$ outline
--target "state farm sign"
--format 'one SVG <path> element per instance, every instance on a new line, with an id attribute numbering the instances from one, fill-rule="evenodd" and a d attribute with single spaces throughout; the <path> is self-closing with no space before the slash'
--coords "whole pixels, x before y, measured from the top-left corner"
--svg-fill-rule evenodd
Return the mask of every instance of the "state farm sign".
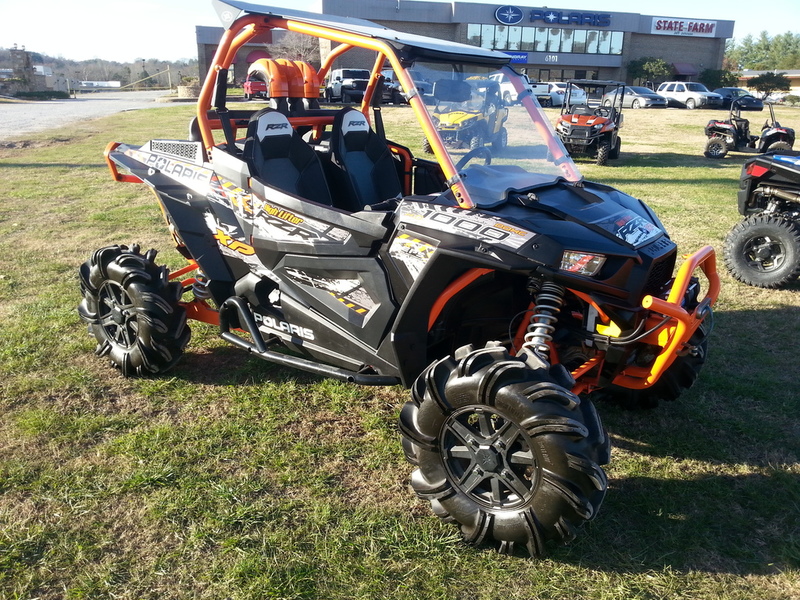
<path id="1" fill-rule="evenodd" d="M 653 17 L 651 29 L 651 34 L 703 37 L 715 37 L 717 21 L 689 19 L 681 19 L 661 17 Z"/>

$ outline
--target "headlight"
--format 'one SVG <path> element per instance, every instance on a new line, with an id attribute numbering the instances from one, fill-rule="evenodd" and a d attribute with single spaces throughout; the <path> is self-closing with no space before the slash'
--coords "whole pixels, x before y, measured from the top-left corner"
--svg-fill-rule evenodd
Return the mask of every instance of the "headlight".
<path id="1" fill-rule="evenodd" d="M 602 255 L 585 253 L 573 251 L 566 251 L 562 254 L 560 269 L 564 271 L 577 274 L 591 277 L 597 273 L 605 262 L 606 257 Z"/>

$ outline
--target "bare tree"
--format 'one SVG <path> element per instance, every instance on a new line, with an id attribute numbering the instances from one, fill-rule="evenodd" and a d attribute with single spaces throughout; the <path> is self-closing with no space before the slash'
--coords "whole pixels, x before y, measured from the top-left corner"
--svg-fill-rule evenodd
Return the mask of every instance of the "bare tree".
<path id="1" fill-rule="evenodd" d="M 320 65 L 320 52 L 319 41 L 315 38 L 294 32 L 286 32 L 282 37 L 271 46 L 270 51 L 274 58 L 286 58 L 292 60 L 301 60 L 309 63 L 317 69 Z"/>

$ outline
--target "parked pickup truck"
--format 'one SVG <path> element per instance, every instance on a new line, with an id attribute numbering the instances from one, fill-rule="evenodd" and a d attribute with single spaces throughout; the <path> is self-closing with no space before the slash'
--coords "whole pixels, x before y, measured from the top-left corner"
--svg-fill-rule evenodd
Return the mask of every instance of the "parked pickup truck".
<path id="1" fill-rule="evenodd" d="M 492 79 L 500 84 L 501 94 L 505 104 L 509 105 L 517 101 L 517 93 L 509 79 L 502 73 L 491 74 Z M 532 83 L 524 73 L 522 77 L 527 84 L 529 90 L 539 101 L 542 106 L 550 106 L 550 98 L 548 85 L 545 83 Z"/>

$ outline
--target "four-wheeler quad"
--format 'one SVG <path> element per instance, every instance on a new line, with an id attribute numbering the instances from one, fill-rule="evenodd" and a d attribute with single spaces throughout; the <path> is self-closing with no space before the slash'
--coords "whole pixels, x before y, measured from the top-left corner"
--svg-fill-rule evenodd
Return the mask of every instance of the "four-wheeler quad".
<path id="1" fill-rule="evenodd" d="M 622 142 L 618 132 L 623 123 L 622 104 L 626 85 L 621 82 L 596 80 L 569 80 L 567 87 L 567 94 L 561 109 L 561 113 L 556 124 L 556 132 L 571 155 L 587 155 L 595 159 L 598 165 L 606 165 L 609 159 L 618 159 Z M 581 103 L 574 102 L 573 89 L 580 89 L 586 93 L 581 95 Z M 604 105 L 599 100 L 590 105 L 591 98 L 602 99 L 604 97 L 613 99 Z"/>
<path id="2" fill-rule="evenodd" d="M 763 126 L 760 135 L 751 135 L 749 127 L 749 120 L 741 116 L 741 107 L 738 101 L 734 100 L 731 104 L 728 120 L 711 119 L 705 127 L 705 134 L 708 139 L 705 148 L 704 155 L 709 158 L 724 158 L 729 151 L 757 153 L 772 152 L 784 152 L 792 149 L 795 139 L 795 133 L 793 129 L 781 126 L 776 120 L 772 103 L 766 103 L 770 112 L 770 118 Z"/>
<path id="3" fill-rule="evenodd" d="M 778 288 L 796 279 L 800 273 L 800 153 L 793 152 L 789 155 L 768 154 L 749 159 L 743 167 L 738 195 L 738 211 L 745 218 L 733 227 L 726 237 L 724 244 L 724 261 L 733 277 L 747 284 L 764 288 Z"/>
<path id="4" fill-rule="evenodd" d="M 505 126 L 509 112 L 501 96 L 499 83 L 493 79 L 479 78 L 470 79 L 469 84 L 475 93 L 463 94 L 461 88 L 440 85 L 439 90 L 433 89 L 433 98 L 435 105 L 432 116 L 440 137 L 447 147 L 458 149 L 462 148 L 477 149 L 491 143 L 493 153 L 501 153 L 508 143 L 508 132 Z M 428 154 L 434 152 L 426 137 L 423 142 L 423 147 Z"/>
<path id="5" fill-rule="evenodd" d="M 539 555 L 549 543 L 570 540 L 580 524 L 596 516 L 608 486 L 602 465 L 609 460 L 610 443 L 589 396 L 598 392 L 641 407 L 672 399 L 693 383 L 706 357 L 708 323 L 719 289 L 714 250 L 708 246 L 682 260 L 655 213 L 641 201 L 610 187 L 584 180 L 537 103 L 511 68 L 507 54 L 391 30 L 367 21 L 262 6 L 236 0 L 214 1 L 226 29 L 199 98 L 189 140 L 153 139 L 139 146 L 112 142 L 105 153 L 111 172 L 118 181 L 144 182 L 156 195 L 171 235 L 188 265 L 171 273 L 136 245 L 113 245 L 96 250 L 79 270 L 83 299 L 78 310 L 97 343 L 97 351 L 127 375 L 157 374 L 175 365 L 189 341 L 188 318 L 216 325 L 223 339 L 265 360 L 364 385 L 402 385 L 412 391 L 398 418 L 403 450 L 414 466 L 411 486 L 444 521 L 458 523 L 467 542 L 496 544 L 505 553 L 522 546 Z M 270 98 L 271 107 L 252 112 L 227 108 L 227 72 L 239 48 L 274 27 L 334 42 L 317 73 L 304 63 L 285 61 L 276 69 L 287 77 L 286 98 Z M 509 109 L 506 152 L 499 156 L 487 146 L 461 150 L 445 145 L 433 110 L 442 102 L 467 102 L 485 97 L 485 82 L 499 72 L 514 82 L 522 101 Z M 317 108 L 320 80 L 350 48 L 374 53 L 374 66 L 360 107 Z M 389 62 L 411 109 L 380 107 L 381 71 Z M 436 160 L 399 140 L 418 140 L 420 127 Z M 412 69 L 431 85 L 432 103 L 415 88 Z"/>

